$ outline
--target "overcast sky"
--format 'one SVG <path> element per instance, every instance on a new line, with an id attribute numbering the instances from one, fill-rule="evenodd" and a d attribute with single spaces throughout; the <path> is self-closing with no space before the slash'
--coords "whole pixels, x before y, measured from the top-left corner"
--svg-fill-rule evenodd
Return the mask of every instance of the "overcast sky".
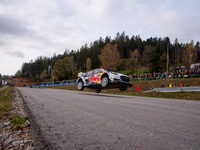
<path id="1" fill-rule="evenodd" d="M 65 49 L 72 50 L 77 50 L 83 45 L 87 43 L 88 45 L 101 37 L 111 36 L 111 38 L 115 38 L 117 32 L 122 33 L 123 31 L 130 37 L 133 35 L 139 35 L 144 40 L 150 37 L 169 37 L 172 44 L 177 37 L 179 42 L 188 43 L 193 39 L 195 43 L 200 40 L 200 0 L 116 0 L 36 0 L 0 0 L 0 73 L 3 75 L 13 75 L 19 70 L 24 62 L 29 62 L 36 59 L 39 56 L 44 56 L 51 57 L 54 53 L 62 55 Z"/>

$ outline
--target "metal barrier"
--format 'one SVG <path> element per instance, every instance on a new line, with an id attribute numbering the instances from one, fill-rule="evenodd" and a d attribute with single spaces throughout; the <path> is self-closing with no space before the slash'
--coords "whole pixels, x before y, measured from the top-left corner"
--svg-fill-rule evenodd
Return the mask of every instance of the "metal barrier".
<path id="1" fill-rule="evenodd" d="M 26 88 L 33 88 L 46 87 L 60 86 L 71 85 L 75 85 L 78 83 L 76 82 L 72 83 L 68 83 L 54 84 L 48 84 L 44 85 L 46 84 L 42 85 L 36 85 L 29 87 Z"/>

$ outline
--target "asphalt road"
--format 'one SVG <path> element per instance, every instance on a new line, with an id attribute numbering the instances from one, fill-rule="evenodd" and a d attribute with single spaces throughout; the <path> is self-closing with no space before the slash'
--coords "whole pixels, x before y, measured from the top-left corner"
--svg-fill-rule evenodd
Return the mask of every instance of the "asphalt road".
<path id="1" fill-rule="evenodd" d="M 153 150 L 157 149 L 176 150 L 195 150 L 200 149 L 200 102 L 196 101 L 178 100 L 162 99 L 154 98 L 134 97 L 92 93 L 50 89 L 41 89 L 19 88 L 18 89 L 22 95 L 27 106 L 30 111 L 32 123 L 35 127 L 36 141 L 36 149 L 57 149 L 70 150 L 74 149 L 93 150 L 127 150 L 148 149 Z"/>

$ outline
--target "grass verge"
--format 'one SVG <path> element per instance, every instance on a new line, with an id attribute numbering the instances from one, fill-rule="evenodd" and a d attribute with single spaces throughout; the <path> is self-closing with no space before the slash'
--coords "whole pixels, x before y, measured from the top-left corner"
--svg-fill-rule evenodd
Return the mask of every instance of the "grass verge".
<path id="1" fill-rule="evenodd" d="M 17 130 L 22 129 L 27 125 L 24 125 L 24 124 L 28 118 L 26 117 L 19 118 L 21 117 L 18 116 L 13 117 L 10 121 L 10 124 L 14 126 L 14 129 L 12 130 Z"/>
<path id="2" fill-rule="evenodd" d="M 4 118 L 2 117 L 8 115 L 8 112 L 12 110 L 13 109 L 12 102 L 14 99 L 14 89 L 13 87 L 10 87 L 2 89 L 0 91 L 0 119 Z"/>

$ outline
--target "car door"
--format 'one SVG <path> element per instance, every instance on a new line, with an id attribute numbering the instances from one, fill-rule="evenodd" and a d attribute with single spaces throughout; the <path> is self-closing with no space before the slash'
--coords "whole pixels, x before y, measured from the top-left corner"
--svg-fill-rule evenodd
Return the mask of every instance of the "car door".
<path id="1" fill-rule="evenodd" d="M 100 80 L 100 76 L 102 75 L 99 74 L 99 70 L 97 69 L 95 69 L 95 71 L 94 69 L 92 73 L 91 71 L 91 74 L 89 78 L 90 82 L 88 83 L 91 85 L 97 85 Z"/>
<path id="2" fill-rule="evenodd" d="M 86 86 L 87 85 L 89 85 L 91 76 L 93 71 L 92 69 L 91 71 L 89 71 L 85 74 L 84 78 Z"/>

